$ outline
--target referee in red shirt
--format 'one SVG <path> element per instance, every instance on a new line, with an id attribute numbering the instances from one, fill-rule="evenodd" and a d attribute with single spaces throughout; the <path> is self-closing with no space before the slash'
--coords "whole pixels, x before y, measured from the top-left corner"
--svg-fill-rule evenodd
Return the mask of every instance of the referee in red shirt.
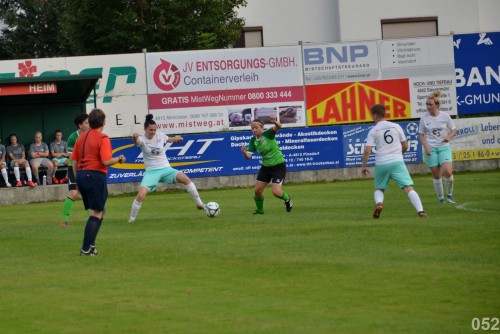
<path id="1" fill-rule="evenodd" d="M 80 193 L 86 210 L 89 210 L 89 217 L 86 224 L 82 248 L 80 252 L 80 256 L 97 256 L 97 250 L 95 246 L 95 241 L 100 227 L 102 223 L 105 205 L 108 196 L 107 181 L 107 175 L 108 167 L 117 163 L 125 163 L 125 158 L 122 154 L 118 157 L 112 157 L 112 150 L 110 138 L 106 134 L 102 133 L 105 122 L 105 113 L 100 109 L 93 109 L 90 113 L 88 119 L 90 129 L 81 134 L 75 144 L 71 158 L 73 162 L 73 170 L 76 176 L 77 186 Z"/>

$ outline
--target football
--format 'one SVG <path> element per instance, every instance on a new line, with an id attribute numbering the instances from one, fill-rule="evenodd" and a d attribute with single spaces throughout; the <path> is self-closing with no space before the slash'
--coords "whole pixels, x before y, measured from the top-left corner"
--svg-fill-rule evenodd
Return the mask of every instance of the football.
<path id="1" fill-rule="evenodd" d="M 220 214 L 220 207 L 218 203 L 214 202 L 209 202 L 205 205 L 204 210 L 205 213 L 208 217 L 213 218 Z"/>

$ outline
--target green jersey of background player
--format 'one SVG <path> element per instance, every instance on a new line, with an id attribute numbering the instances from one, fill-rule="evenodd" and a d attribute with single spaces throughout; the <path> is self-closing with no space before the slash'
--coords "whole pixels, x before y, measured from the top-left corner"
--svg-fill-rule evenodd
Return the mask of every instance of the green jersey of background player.
<path id="1" fill-rule="evenodd" d="M 286 174 L 286 165 L 284 157 L 275 138 L 275 134 L 281 127 L 281 123 L 276 120 L 276 117 L 270 115 L 269 120 L 275 126 L 265 131 L 263 120 L 257 119 L 250 124 L 253 136 L 250 141 L 248 148 L 244 145 L 240 148 L 246 159 L 250 159 L 254 152 L 258 152 L 262 157 L 262 165 L 257 176 L 254 192 L 254 198 L 257 209 L 254 214 L 264 214 L 264 201 L 263 192 L 267 183 L 272 182 L 272 192 L 274 196 L 284 201 L 287 213 L 292 210 L 292 203 L 290 195 L 281 189 L 284 182 Z"/>

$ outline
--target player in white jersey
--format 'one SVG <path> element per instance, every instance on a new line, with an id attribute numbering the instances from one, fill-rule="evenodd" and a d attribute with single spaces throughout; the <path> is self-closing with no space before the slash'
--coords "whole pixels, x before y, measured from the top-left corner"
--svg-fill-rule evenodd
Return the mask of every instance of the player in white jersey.
<path id="1" fill-rule="evenodd" d="M 403 154 L 408 148 L 408 142 L 404 133 L 400 125 L 386 120 L 386 110 L 384 106 L 380 104 L 376 104 L 371 109 L 372 118 L 376 124 L 368 133 L 363 156 L 362 173 L 364 177 L 368 177 L 367 163 L 373 148 L 375 148 L 375 176 L 374 180 L 375 186 L 374 198 L 376 204 L 376 208 L 373 214 L 374 219 L 379 217 L 383 208 L 384 192 L 387 189 L 390 178 L 394 180 L 400 188 L 404 190 L 415 209 L 420 217 L 428 217 L 424 211 L 422 203 L 417 192 L 413 189 L 413 182 L 404 161 Z"/>
<path id="2" fill-rule="evenodd" d="M 454 181 L 452 169 L 452 154 L 449 142 L 456 134 L 456 128 L 449 114 L 439 111 L 440 103 L 440 92 L 438 91 L 428 96 L 426 104 L 428 112 L 421 117 L 419 125 L 419 137 L 426 154 L 426 165 L 432 172 L 434 188 L 438 197 L 440 204 L 444 204 L 445 202 L 441 177 L 444 176 L 444 180 L 447 196 L 447 201 L 451 203 L 456 202 L 453 196 L 453 187 Z"/>
<path id="3" fill-rule="evenodd" d="M 203 209 L 204 205 L 194 184 L 187 175 L 182 172 L 171 167 L 166 154 L 166 146 L 167 142 L 182 142 L 183 138 L 179 136 L 170 137 L 161 132 L 157 132 L 157 125 L 153 119 L 153 115 L 147 114 L 144 126 L 145 135 L 140 135 L 134 132 L 133 137 L 134 143 L 141 148 L 146 169 L 136 197 L 132 205 L 129 222 L 134 222 L 145 198 L 149 192 L 155 191 L 157 186 L 160 182 L 168 184 L 182 183 L 195 202 L 198 209 Z"/>

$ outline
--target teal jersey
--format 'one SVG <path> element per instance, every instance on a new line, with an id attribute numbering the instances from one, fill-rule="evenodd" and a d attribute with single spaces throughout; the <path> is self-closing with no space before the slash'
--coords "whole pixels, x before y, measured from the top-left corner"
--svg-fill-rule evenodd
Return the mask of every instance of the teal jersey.
<path id="1" fill-rule="evenodd" d="M 70 154 L 70 158 L 75 144 L 79 136 L 79 134 L 78 130 L 71 133 L 72 134 L 68 137 L 67 144 L 68 151 Z M 72 166 L 72 162 L 71 158 L 69 159 L 68 160 L 68 166 Z"/>
<path id="2" fill-rule="evenodd" d="M 256 151 L 262 156 L 262 165 L 269 167 L 275 166 L 286 161 L 281 151 L 275 138 L 275 132 L 272 128 L 265 130 L 260 138 L 252 137 L 249 145 L 247 151 L 252 152 L 252 153 Z"/>

